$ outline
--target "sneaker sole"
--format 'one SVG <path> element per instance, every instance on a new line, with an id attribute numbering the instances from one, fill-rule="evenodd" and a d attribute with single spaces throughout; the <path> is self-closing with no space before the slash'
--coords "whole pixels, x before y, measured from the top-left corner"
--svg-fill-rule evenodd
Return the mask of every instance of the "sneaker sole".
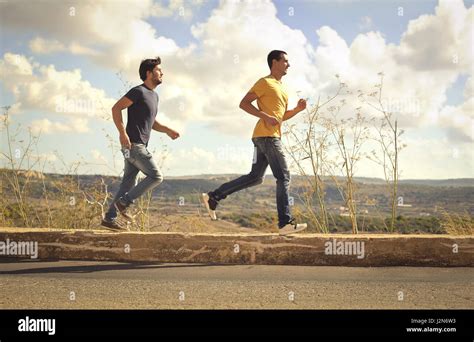
<path id="1" fill-rule="evenodd" d="M 211 219 L 211 220 L 216 221 L 217 219 L 217 217 L 215 211 L 210 208 L 209 205 L 208 200 L 209 202 L 209 195 L 206 193 L 202 193 L 201 196 L 202 199 L 206 208 Z"/>
<path id="2" fill-rule="evenodd" d="M 122 212 L 121 210 L 120 212 L 120 210 L 116 204 L 114 204 L 114 205 L 116 209 L 123 217 L 132 222 L 134 221 L 134 217 Z"/>
<path id="3" fill-rule="evenodd" d="M 279 232 L 279 235 L 283 236 L 297 233 L 302 231 L 306 229 L 307 229 L 307 225 L 306 227 L 297 229 L 291 231 L 283 232 Z"/>
<path id="4" fill-rule="evenodd" d="M 101 223 L 101 227 L 104 229 L 111 231 L 118 232 L 125 232 L 128 231 L 124 228 L 117 228 L 108 226 L 103 223 Z"/>

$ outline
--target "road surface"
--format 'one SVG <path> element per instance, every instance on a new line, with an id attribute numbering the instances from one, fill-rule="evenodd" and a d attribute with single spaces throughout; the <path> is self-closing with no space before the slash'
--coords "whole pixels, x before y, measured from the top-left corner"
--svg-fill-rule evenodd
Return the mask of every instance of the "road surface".
<path id="1" fill-rule="evenodd" d="M 105 262 L 89 261 L 51 261 L 0 259 L 0 309 L 7 309 L 222 309 L 230 308 L 241 309 L 474 309 L 474 273 L 472 268 L 442 268 L 388 267 L 371 268 L 337 267 L 177 264 Z"/>

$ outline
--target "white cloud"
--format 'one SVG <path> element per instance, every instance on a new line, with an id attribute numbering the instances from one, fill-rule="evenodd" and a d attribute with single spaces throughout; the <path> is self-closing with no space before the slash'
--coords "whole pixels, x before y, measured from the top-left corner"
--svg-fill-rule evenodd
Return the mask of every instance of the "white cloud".
<path id="1" fill-rule="evenodd" d="M 48 40 L 38 37 L 29 42 L 29 46 L 32 52 L 36 54 L 49 54 L 61 52 L 69 52 L 73 54 L 80 55 L 96 55 L 99 53 L 92 49 L 88 48 L 76 43 L 72 42 L 67 46 L 56 40 Z"/>
<path id="2" fill-rule="evenodd" d="M 100 150 L 94 149 L 90 151 L 92 157 L 94 161 L 97 161 L 106 164 L 108 163 L 107 158 L 99 151 Z"/>
<path id="3" fill-rule="evenodd" d="M 474 77 L 471 75 L 466 81 L 464 90 L 463 94 L 466 99 L 468 99 L 474 96 Z"/>
<path id="4" fill-rule="evenodd" d="M 34 158 L 38 158 L 40 160 L 46 161 L 52 163 L 50 162 L 54 162 L 58 161 L 58 158 L 56 154 L 52 152 L 48 153 L 42 153 L 35 155 L 34 154 Z"/>
<path id="5" fill-rule="evenodd" d="M 440 110 L 439 117 L 439 125 L 446 128 L 447 136 L 451 142 L 456 143 L 462 142 L 473 143 L 474 141 L 474 105 L 473 82 L 473 76 L 471 75 L 466 81 L 463 92 L 464 98 L 464 102 L 457 106 L 446 105 Z"/>
<path id="6" fill-rule="evenodd" d="M 29 127 L 31 128 L 32 133 L 37 134 L 49 134 L 70 132 L 73 133 L 85 133 L 90 131 L 87 119 L 77 118 L 69 120 L 70 121 L 66 123 L 57 121 L 51 121 L 45 118 L 44 119 L 34 120 L 30 123 Z"/>
<path id="7" fill-rule="evenodd" d="M 474 8 L 466 9 L 462 0 L 440 0 L 434 15 L 423 15 L 415 20 L 410 21 L 407 31 L 403 34 L 400 45 L 400 49 L 396 52 L 396 57 L 398 61 L 409 66 L 415 70 L 428 70 L 432 72 L 435 70 L 455 70 L 469 72 L 472 70 L 473 54 L 474 53 L 472 48 L 473 36 Z"/>
<path id="8" fill-rule="evenodd" d="M 0 69 L 2 76 L 2 81 L 5 82 L 12 77 L 20 77 L 22 81 L 25 77 L 29 77 L 33 75 L 33 68 L 34 66 L 31 61 L 31 58 L 29 59 L 25 56 L 10 53 L 6 53 L 3 60 L 0 63 Z"/>
<path id="9" fill-rule="evenodd" d="M 373 22 L 370 16 L 365 16 L 361 18 L 359 24 L 358 23 L 359 30 L 364 31 L 368 30 L 372 28 Z"/>
<path id="10" fill-rule="evenodd" d="M 400 164 L 403 171 L 402 179 L 413 178 L 424 179 L 428 178 L 435 179 L 472 177 L 472 173 L 474 169 L 474 153 L 472 149 L 472 144 L 462 143 L 454 143 L 445 138 L 439 139 L 411 138 L 413 139 L 405 139 L 407 146 L 400 155 Z"/>
<path id="11" fill-rule="evenodd" d="M 31 50 L 33 53 L 42 54 L 46 54 L 65 51 L 67 50 L 63 44 L 56 40 L 46 40 L 42 38 L 38 37 L 30 41 L 29 46 Z"/>
<path id="12" fill-rule="evenodd" d="M 452 142 L 464 141 L 467 142 L 474 142 L 474 97 L 471 97 L 459 106 L 446 106 L 441 110 L 439 122 L 441 126 L 446 127 L 448 136 Z"/>
<path id="13" fill-rule="evenodd" d="M 193 10 L 203 4 L 205 0 L 170 0 L 166 6 L 163 2 L 157 2 L 152 5 L 150 12 L 151 15 L 157 17 L 173 17 L 176 19 L 190 20 L 193 16 Z"/>
<path id="14" fill-rule="evenodd" d="M 176 176 L 202 174 L 249 173 L 252 161 L 252 150 L 240 147 L 224 146 L 215 153 L 202 148 L 194 147 L 187 149 L 179 149 L 169 154 L 164 164 L 164 169 L 173 171 L 170 175 Z"/>
<path id="15" fill-rule="evenodd" d="M 63 132 L 67 131 L 83 133 L 87 131 L 87 119 L 105 117 L 109 112 L 115 100 L 107 97 L 104 91 L 94 87 L 87 81 L 82 79 L 81 71 L 77 69 L 70 71 L 57 71 L 53 65 L 40 65 L 27 57 L 10 53 L 6 53 L 0 61 L 0 73 L 5 76 L 2 81 L 6 89 L 12 92 L 15 98 L 15 112 L 30 110 L 48 112 L 72 119 L 70 123 L 52 122 L 46 119 L 33 122 L 33 127 L 37 132 L 40 128 L 45 132 Z"/>
<path id="16" fill-rule="evenodd" d="M 447 91 L 461 74 L 472 75 L 472 66 L 474 62 L 472 54 L 472 19 L 474 8 L 465 9 L 462 1 L 456 0 L 448 3 L 442 0 L 436 10 L 436 15 L 422 16 L 411 21 L 399 45 L 387 44 L 381 32 L 369 32 L 357 35 L 349 47 L 337 32 L 328 27 L 322 27 L 317 32 L 320 38 L 320 44 L 316 50 L 316 64 L 327 93 L 335 86 L 329 79 L 336 73 L 354 89 L 360 89 L 369 93 L 377 89 L 372 86 L 380 82 L 376 73 L 382 70 L 385 74 L 382 100 L 394 113 L 400 126 L 406 128 L 421 128 L 427 125 L 436 125 L 445 129 L 450 140 L 455 141 L 462 137 L 471 136 L 471 125 L 463 126 L 471 121 L 469 100 L 459 107 L 446 107 Z M 458 51 L 458 63 L 453 63 L 451 51 Z M 438 29 L 443 31 L 439 38 L 433 39 Z M 345 115 L 352 116 L 354 111 L 346 111 Z M 468 81 L 465 92 L 469 92 L 469 84 L 473 81 Z M 352 102 L 350 108 L 358 107 L 357 103 Z"/>

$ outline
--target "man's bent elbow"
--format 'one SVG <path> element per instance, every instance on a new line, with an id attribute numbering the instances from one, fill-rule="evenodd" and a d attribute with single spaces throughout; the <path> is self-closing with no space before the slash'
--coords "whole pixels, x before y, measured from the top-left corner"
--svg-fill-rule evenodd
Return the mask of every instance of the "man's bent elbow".
<path id="1" fill-rule="evenodd" d="M 239 105 L 239 108 L 243 110 L 246 110 L 244 109 L 248 107 L 247 106 L 248 102 L 247 102 L 243 100 L 242 100 Z"/>

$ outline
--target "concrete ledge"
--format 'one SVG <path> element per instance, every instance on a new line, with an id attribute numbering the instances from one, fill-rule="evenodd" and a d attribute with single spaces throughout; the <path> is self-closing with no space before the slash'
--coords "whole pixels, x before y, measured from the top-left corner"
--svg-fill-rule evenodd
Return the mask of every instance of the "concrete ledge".
<path id="1" fill-rule="evenodd" d="M 361 234 L 357 235 L 335 234 L 299 234 L 283 237 L 276 234 L 224 234 L 168 233 L 163 232 L 145 233 L 134 232 L 118 233 L 102 231 L 84 231 L 18 228 L 0 228 L 0 260 L 9 257 L 30 257 L 23 255 L 6 255 L 6 242 L 9 241 L 11 247 L 13 242 L 37 242 L 39 259 L 102 260 L 179 263 L 242 264 L 290 265 L 373 266 L 474 266 L 474 236 L 418 235 Z"/>

